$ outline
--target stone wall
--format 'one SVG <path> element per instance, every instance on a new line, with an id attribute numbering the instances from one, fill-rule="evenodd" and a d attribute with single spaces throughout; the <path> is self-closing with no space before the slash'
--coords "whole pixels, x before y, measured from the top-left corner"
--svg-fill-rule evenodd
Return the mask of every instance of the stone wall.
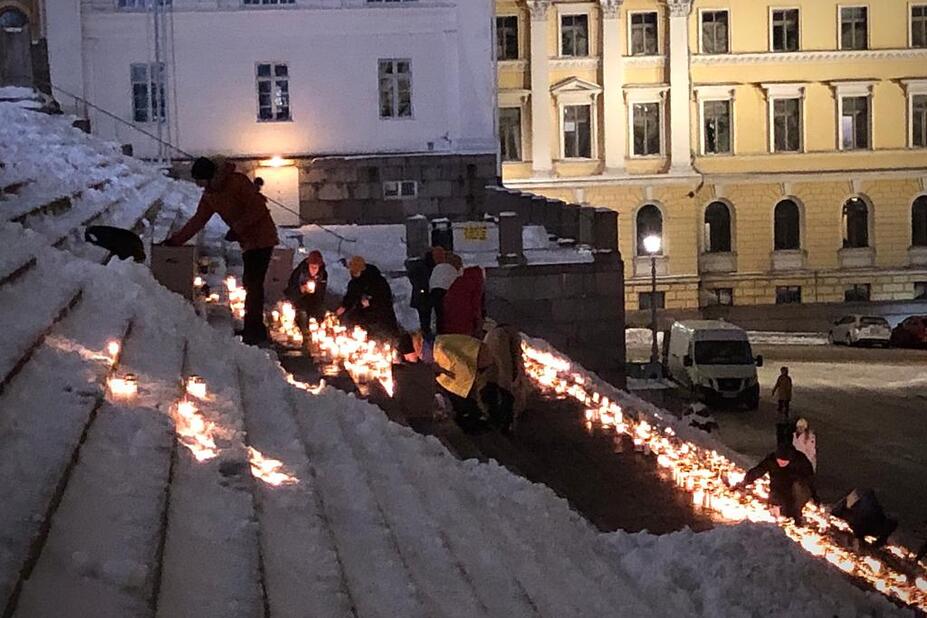
<path id="1" fill-rule="evenodd" d="M 624 386 L 625 343 L 624 338 L 623 267 L 620 256 L 614 252 L 597 253 L 595 263 L 505 266 L 487 269 L 486 298 L 488 314 L 497 321 L 511 323 L 528 335 L 544 339 L 585 367 L 620 387 Z"/>
<path id="2" fill-rule="evenodd" d="M 476 220 L 484 208 L 486 186 L 498 183 L 495 155 L 436 155 L 402 155 L 375 157 L 327 157 L 299 161 L 300 214 L 304 220 L 322 223 L 350 223 L 365 224 L 402 223 L 409 215 L 423 214 L 430 218 L 445 217 L 454 220 Z M 416 196 L 400 199 L 387 199 L 384 195 L 384 183 L 390 181 L 416 181 Z"/>

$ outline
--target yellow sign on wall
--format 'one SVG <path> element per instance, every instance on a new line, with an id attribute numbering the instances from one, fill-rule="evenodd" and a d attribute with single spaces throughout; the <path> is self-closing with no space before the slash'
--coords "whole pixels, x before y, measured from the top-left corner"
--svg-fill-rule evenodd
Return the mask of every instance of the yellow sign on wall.
<path id="1" fill-rule="evenodd" d="M 487 225 L 468 225 L 464 227 L 464 239 L 472 241 L 483 241 L 487 240 Z"/>

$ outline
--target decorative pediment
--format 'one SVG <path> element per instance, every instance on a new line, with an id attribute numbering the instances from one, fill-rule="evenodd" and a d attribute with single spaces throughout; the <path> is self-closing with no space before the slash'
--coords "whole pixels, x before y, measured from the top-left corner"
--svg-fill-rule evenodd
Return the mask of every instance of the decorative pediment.
<path id="1" fill-rule="evenodd" d="M 593 101 L 602 91 L 602 87 L 598 85 L 584 80 L 577 77 L 571 77 L 554 84 L 551 88 L 551 94 L 557 99 L 583 99 Z"/>

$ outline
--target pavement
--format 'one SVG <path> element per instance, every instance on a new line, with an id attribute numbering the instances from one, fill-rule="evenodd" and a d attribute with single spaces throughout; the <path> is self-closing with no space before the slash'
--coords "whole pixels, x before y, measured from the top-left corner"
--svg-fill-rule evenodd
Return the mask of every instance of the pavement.
<path id="1" fill-rule="evenodd" d="M 720 440 L 737 451 L 759 460 L 775 447 L 776 403 L 770 395 L 781 366 L 788 366 L 794 383 L 791 417 L 808 419 L 817 436 L 818 462 L 817 482 L 822 499 L 829 502 L 838 500 L 854 488 L 874 488 L 886 510 L 897 517 L 905 533 L 922 528 L 927 518 L 927 381 L 927 350 L 854 348 L 838 346 L 756 345 L 753 352 L 764 355 L 765 364 L 758 372 L 761 385 L 761 402 L 759 410 L 751 412 L 740 409 L 711 409 L 720 426 Z M 685 396 L 675 390 L 663 404 L 677 412 L 685 403 Z"/>

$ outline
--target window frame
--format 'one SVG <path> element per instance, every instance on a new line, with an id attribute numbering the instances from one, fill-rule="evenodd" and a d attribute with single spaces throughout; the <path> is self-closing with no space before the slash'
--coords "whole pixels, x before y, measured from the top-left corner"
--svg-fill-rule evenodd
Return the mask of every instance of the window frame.
<path id="1" fill-rule="evenodd" d="M 927 96 L 927 78 L 917 78 L 919 79 L 900 80 L 905 89 L 907 117 L 907 146 L 909 149 L 922 150 L 927 147 L 927 135 L 925 135 L 925 146 L 919 146 L 915 145 L 914 120 L 914 97 Z M 927 134 L 927 118 L 925 118 L 923 131 Z"/>
<path id="2" fill-rule="evenodd" d="M 651 200 L 641 203 L 633 212 L 633 235 L 634 257 L 639 258 L 645 258 L 649 259 L 652 255 L 645 251 L 641 251 L 643 239 L 641 232 L 639 223 L 640 213 L 645 209 L 649 207 L 655 208 L 660 216 L 660 230 L 659 234 L 662 240 L 660 251 L 653 255 L 658 258 L 665 258 L 668 254 L 667 240 L 665 232 L 666 226 L 666 217 L 663 206 L 656 201 Z"/>
<path id="3" fill-rule="evenodd" d="M 658 290 L 655 292 L 651 290 L 638 291 L 638 307 L 640 311 L 651 311 L 654 300 L 655 299 L 659 301 L 656 308 L 658 310 L 666 310 L 666 294 L 664 290 Z M 648 303 L 647 307 L 644 307 L 642 302 L 644 298 L 648 298 Z"/>
<path id="4" fill-rule="evenodd" d="M 805 152 L 805 138 L 804 131 L 805 127 L 804 116 L 804 97 L 784 96 L 772 98 L 770 101 L 770 153 L 775 154 L 800 154 Z M 775 123 L 776 115 L 775 104 L 779 101 L 798 101 L 799 148 L 795 149 L 787 149 L 781 150 L 776 147 L 776 127 Z"/>
<path id="5" fill-rule="evenodd" d="M 843 51 L 867 51 L 871 49 L 871 17 L 872 13 L 868 4 L 841 4 L 837 6 L 837 42 L 836 49 Z M 846 9 L 857 9 L 862 8 L 866 10 L 866 35 L 865 46 L 862 48 L 845 48 L 843 45 L 843 11 Z"/>
<path id="6" fill-rule="evenodd" d="M 628 142 L 629 152 L 629 157 L 635 159 L 661 159 L 667 157 L 666 148 L 666 119 L 665 121 L 666 109 L 664 103 L 664 99 L 662 97 L 658 99 L 648 100 L 639 100 L 629 101 L 628 105 L 629 119 L 629 138 Z M 658 109 L 657 117 L 658 121 L 659 143 L 659 150 L 657 153 L 637 154 L 635 151 L 635 107 L 641 105 L 657 105 Z"/>
<path id="7" fill-rule="evenodd" d="M 707 7 L 698 9 L 698 48 L 700 54 L 713 55 L 727 55 L 732 53 L 732 13 L 730 9 L 721 7 L 716 8 L 712 7 Z M 706 52 L 704 42 L 704 16 L 708 13 L 727 13 L 727 27 L 726 50 L 722 52 Z"/>
<path id="8" fill-rule="evenodd" d="M 859 302 L 871 302 L 872 288 L 871 283 L 852 283 L 844 285 L 844 303 Z M 852 291 L 855 296 L 860 290 L 865 290 L 864 298 L 850 298 L 848 297 Z"/>
<path id="9" fill-rule="evenodd" d="M 836 113 L 837 129 L 836 136 L 838 152 L 850 152 L 871 151 L 875 150 L 875 106 L 874 87 L 877 82 L 873 80 L 863 81 L 831 82 L 837 105 Z M 867 122 L 868 148 L 850 148 L 844 147 L 844 129 L 843 124 L 844 100 L 848 98 L 862 98 L 867 97 L 867 109 L 868 113 Z"/>
<path id="10" fill-rule="evenodd" d="M 802 12 L 800 6 L 770 6 L 768 15 L 769 27 L 769 40 L 768 51 L 771 53 L 794 53 L 803 50 L 802 39 L 803 30 L 802 25 Z M 784 49 L 780 50 L 775 49 L 775 27 L 774 14 L 778 11 L 794 11 L 798 13 L 797 28 L 797 48 L 793 50 Z"/>
<path id="11" fill-rule="evenodd" d="M 847 196 L 841 203 L 840 208 L 840 227 L 841 249 L 846 250 L 872 250 L 875 248 L 874 229 L 874 208 L 870 199 L 862 194 L 855 194 Z M 853 200 L 857 200 L 865 207 L 866 217 L 866 244 L 862 246 L 853 246 L 849 244 L 850 237 L 849 217 L 846 210 L 848 204 Z"/>
<path id="12" fill-rule="evenodd" d="M 588 58 L 594 56 L 592 33 L 590 14 L 589 10 L 584 9 L 579 11 L 561 11 L 558 16 L 558 57 L 563 58 Z M 577 55 L 573 54 L 567 55 L 564 52 L 564 19 L 568 17 L 572 18 L 579 17 L 585 17 L 586 29 L 586 53 L 582 55 Z M 573 45 L 574 49 L 576 41 L 574 36 Z"/>
<path id="13" fill-rule="evenodd" d="M 255 61 L 254 66 L 256 105 L 256 122 L 263 123 L 294 122 L 292 106 L 292 95 L 289 82 L 291 77 L 289 63 L 284 61 L 270 60 L 266 61 Z M 285 118 L 276 118 L 276 104 L 273 93 L 277 78 L 275 69 L 278 65 L 287 67 L 287 104 L 288 116 Z M 261 118 L 260 85 L 261 81 L 269 81 L 271 85 L 271 107 L 274 117 L 266 119 Z M 271 66 L 271 74 L 269 78 L 259 76 L 259 68 L 262 64 Z"/>
<path id="14" fill-rule="evenodd" d="M 500 155 L 500 163 L 520 163 L 525 161 L 524 124 L 524 105 L 500 105 L 498 109 L 499 119 Z M 517 145 L 519 158 L 513 159 L 504 159 L 502 146 L 503 142 L 501 115 L 502 110 L 517 110 L 519 120 Z"/>
<path id="15" fill-rule="evenodd" d="M 838 150 L 850 152 L 860 151 L 873 150 L 873 137 L 872 133 L 873 123 L 872 97 L 865 95 L 847 94 L 838 96 Z M 856 121 L 857 116 L 853 115 L 854 120 L 852 137 L 854 145 L 849 146 L 845 143 L 847 137 L 844 125 L 844 113 L 846 108 L 845 104 L 848 99 L 859 100 L 864 100 L 866 103 L 866 116 L 865 120 L 866 134 L 866 146 L 861 146 L 856 143 L 857 133 L 858 131 Z"/>
<path id="16" fill-rule="evenodd" d="M 805 240 L 804 236 L 805 232 L 804 209 L 803 203 L 797 198 L 791 195 L 783 195 L 774 202 L 772 212 L 772 248 L 773 252 L 790 252 L 803 251 L 805 246 Z M 791 202 L 795 205 L 798 217 L 798 235 L 797 233 L 798 244 L 798 248 L 782 249 L 777 248 L 776 243 L 776 210 L 780 204 L 787 201 Z"/>
<path id="17" fill-rule="evenodd" d="M 412 61 L 411 57 L 386 57 L 388 58 L 377 58 L 377 116 L 380 121 L 409 121 L 415 119 L 414 92 Z M 392 73 L 392 79 L 395 89 L 395 95 L 392 101 L 392 114 L 387 116 L 382 115 L 381 100 L 381 86 L 380 82 L 382 78 L 381 65 L 386 62 L 390 62 L 397 66 L 393 67 L 398 69 L 398 64 L 405 62 L 408 66 L 408 73 L 407 73 L 409 97 L 409 113 L 406 115 L 399 114 L 399 73 Z"/>
<path id="18" fill-rule="evenodd" d="M 736 120 L 735 111 L 736 85 L 721 85 L 717 86 L 696 86 L 694 89 L 698 106 L 699 140 L 699 152 L 701 156 L 714 157 L 734 156 L 736 152 L 735 131 Z M 727 102 L 729 111 L 729 124 L 730 143 L 728 152 L 708 152 L 707 147 L 707 140 L 706 123 L 705 104 L 714 102 Z"/>
<path id="19" fill-rule="evenodd" d="M 558 108 L 560 135 L 560 160 L 569 161 L 588 161 L 597 159 L 597 134 L 595 128 L 595 118 L 597 111 L 597 106 L 594 100 L 588 101 L 563 101 L 558 104 Z M 567 108 L 573 107 L 586 107 L 589 112 L 589 137 L 590 145 L 588 157 L 582 156 L 567 156 L 566 151 L 566 120 L 565 116 Z"/>
<path id="20" fill-rule="evenodd" d="M 775 287 L 775 305 L 798 304 L 803 304 L 802 285 L 783 285 Z M 780 302 L 780 297 L 785 299 Z"/>
<path id="21" fill-rule="evenodd" d="M 735 214 L 733 205 L 729 200 L 722 198 L 713 198 L 707 202 L 702 210 L 701 227 L 701 241 L 700 254 L 705 255 L 732 254 L 736 253 L 735 234 Z M 728 226 L 727 237 L 729 249 L 725 251 L 711 249 L 710 227 L 707 235 L 706 228 L 708 224 L 708 210 L 715 204 L 720 204 L 726 209 Z"/>
<path id="22" fill-rule="evenodd" d="M 910 227 L 911 239 L 910 248 L 919 249 L 927 249 L 927 191 L 919 194 L 911 201 L 910 208 Z M 923 243 L 919 244 L 915 235 L 915 228 L 916 214 L 915 209 L 918 205 L 918 200 L 924 200 L 923 228 Z"/>
<path id="23" fill-rule="evenodd" d="M 133 124 L 164 124 L 167 119 L 167 104 L 166 93 L 167 71 L 166 63 L 152 62 L 130 62 L 130 83 L 131 119 Z M 136 120 L 136 114 L 137 110 L 135 102 L 135 85 L 143 83 L 135 80 L 133 73 L 135 66 L 145 67 L 146 75 L 146 104 L 145 108 L 146 120 Z M 152 69 L 160 64 L 159 75 L 161 80 L 157 82 L 153 80 L 153 73 Z M 156 101 L 155 92 L 156 88 L 161 98 Z"/>
<path id="24" fill-rule="evenodd" d="M 515 19 L 515 36 L 516 56 L 513 58 L 508 58 L 496 57 L 496 61 L 501 62 L 508 62 L 520 60 L 523 58 L 521 39 L 522 33 L 522 24 L 521 15 L 514 13 L 503 13 L 495 15 L 494 30 L 495 39 L 494 43 L 498 48 L 499 26 L 499 20 L 504 19 Z"/>
<path id="25" fill-rule="evenodd" d="M 386 180 L 382 182 L 383 199 L 393 201 L 418 199 L 418 181 L 414 180 Z M 409 184 L 412 188 L 412 192 L 408 194 L 405 190 Z M 392 195 L 388 188 L 390 186 L 395 186 L 395 191 Z"/>
<path id="26" fill-rule="evenodd" d="M 908 49 L 923 49 L 927 48 L 927 32 L 925 32 L 925 38 L 924 45 L 919 47 L 915 47 L 913 39 L 914 29 L 914 25 L 913 12 L 915 8 L 923 8 L 925 12 L 925 30 L 927 30 L 927 3 L 919 2 L 913 2 L 908 4 Z"/>
<path id="27" fill-rule="evenodd" d="M 661 27 L 660 12 L 656 10 L 645 10 L 629 10 L 627 13 L 627 56 L 632 57 L 654 57 L 664 55 L 661 45 Z M 633 35 L 634 28 L 633 20 L 633 16 L 640 14 L 653 14 L 657 17 L 654 25 L 655 47 L 655 51 L 651 53 L 644 52 L 640 53 L 634 53 L 633 44 L 634 46 Z"/>

